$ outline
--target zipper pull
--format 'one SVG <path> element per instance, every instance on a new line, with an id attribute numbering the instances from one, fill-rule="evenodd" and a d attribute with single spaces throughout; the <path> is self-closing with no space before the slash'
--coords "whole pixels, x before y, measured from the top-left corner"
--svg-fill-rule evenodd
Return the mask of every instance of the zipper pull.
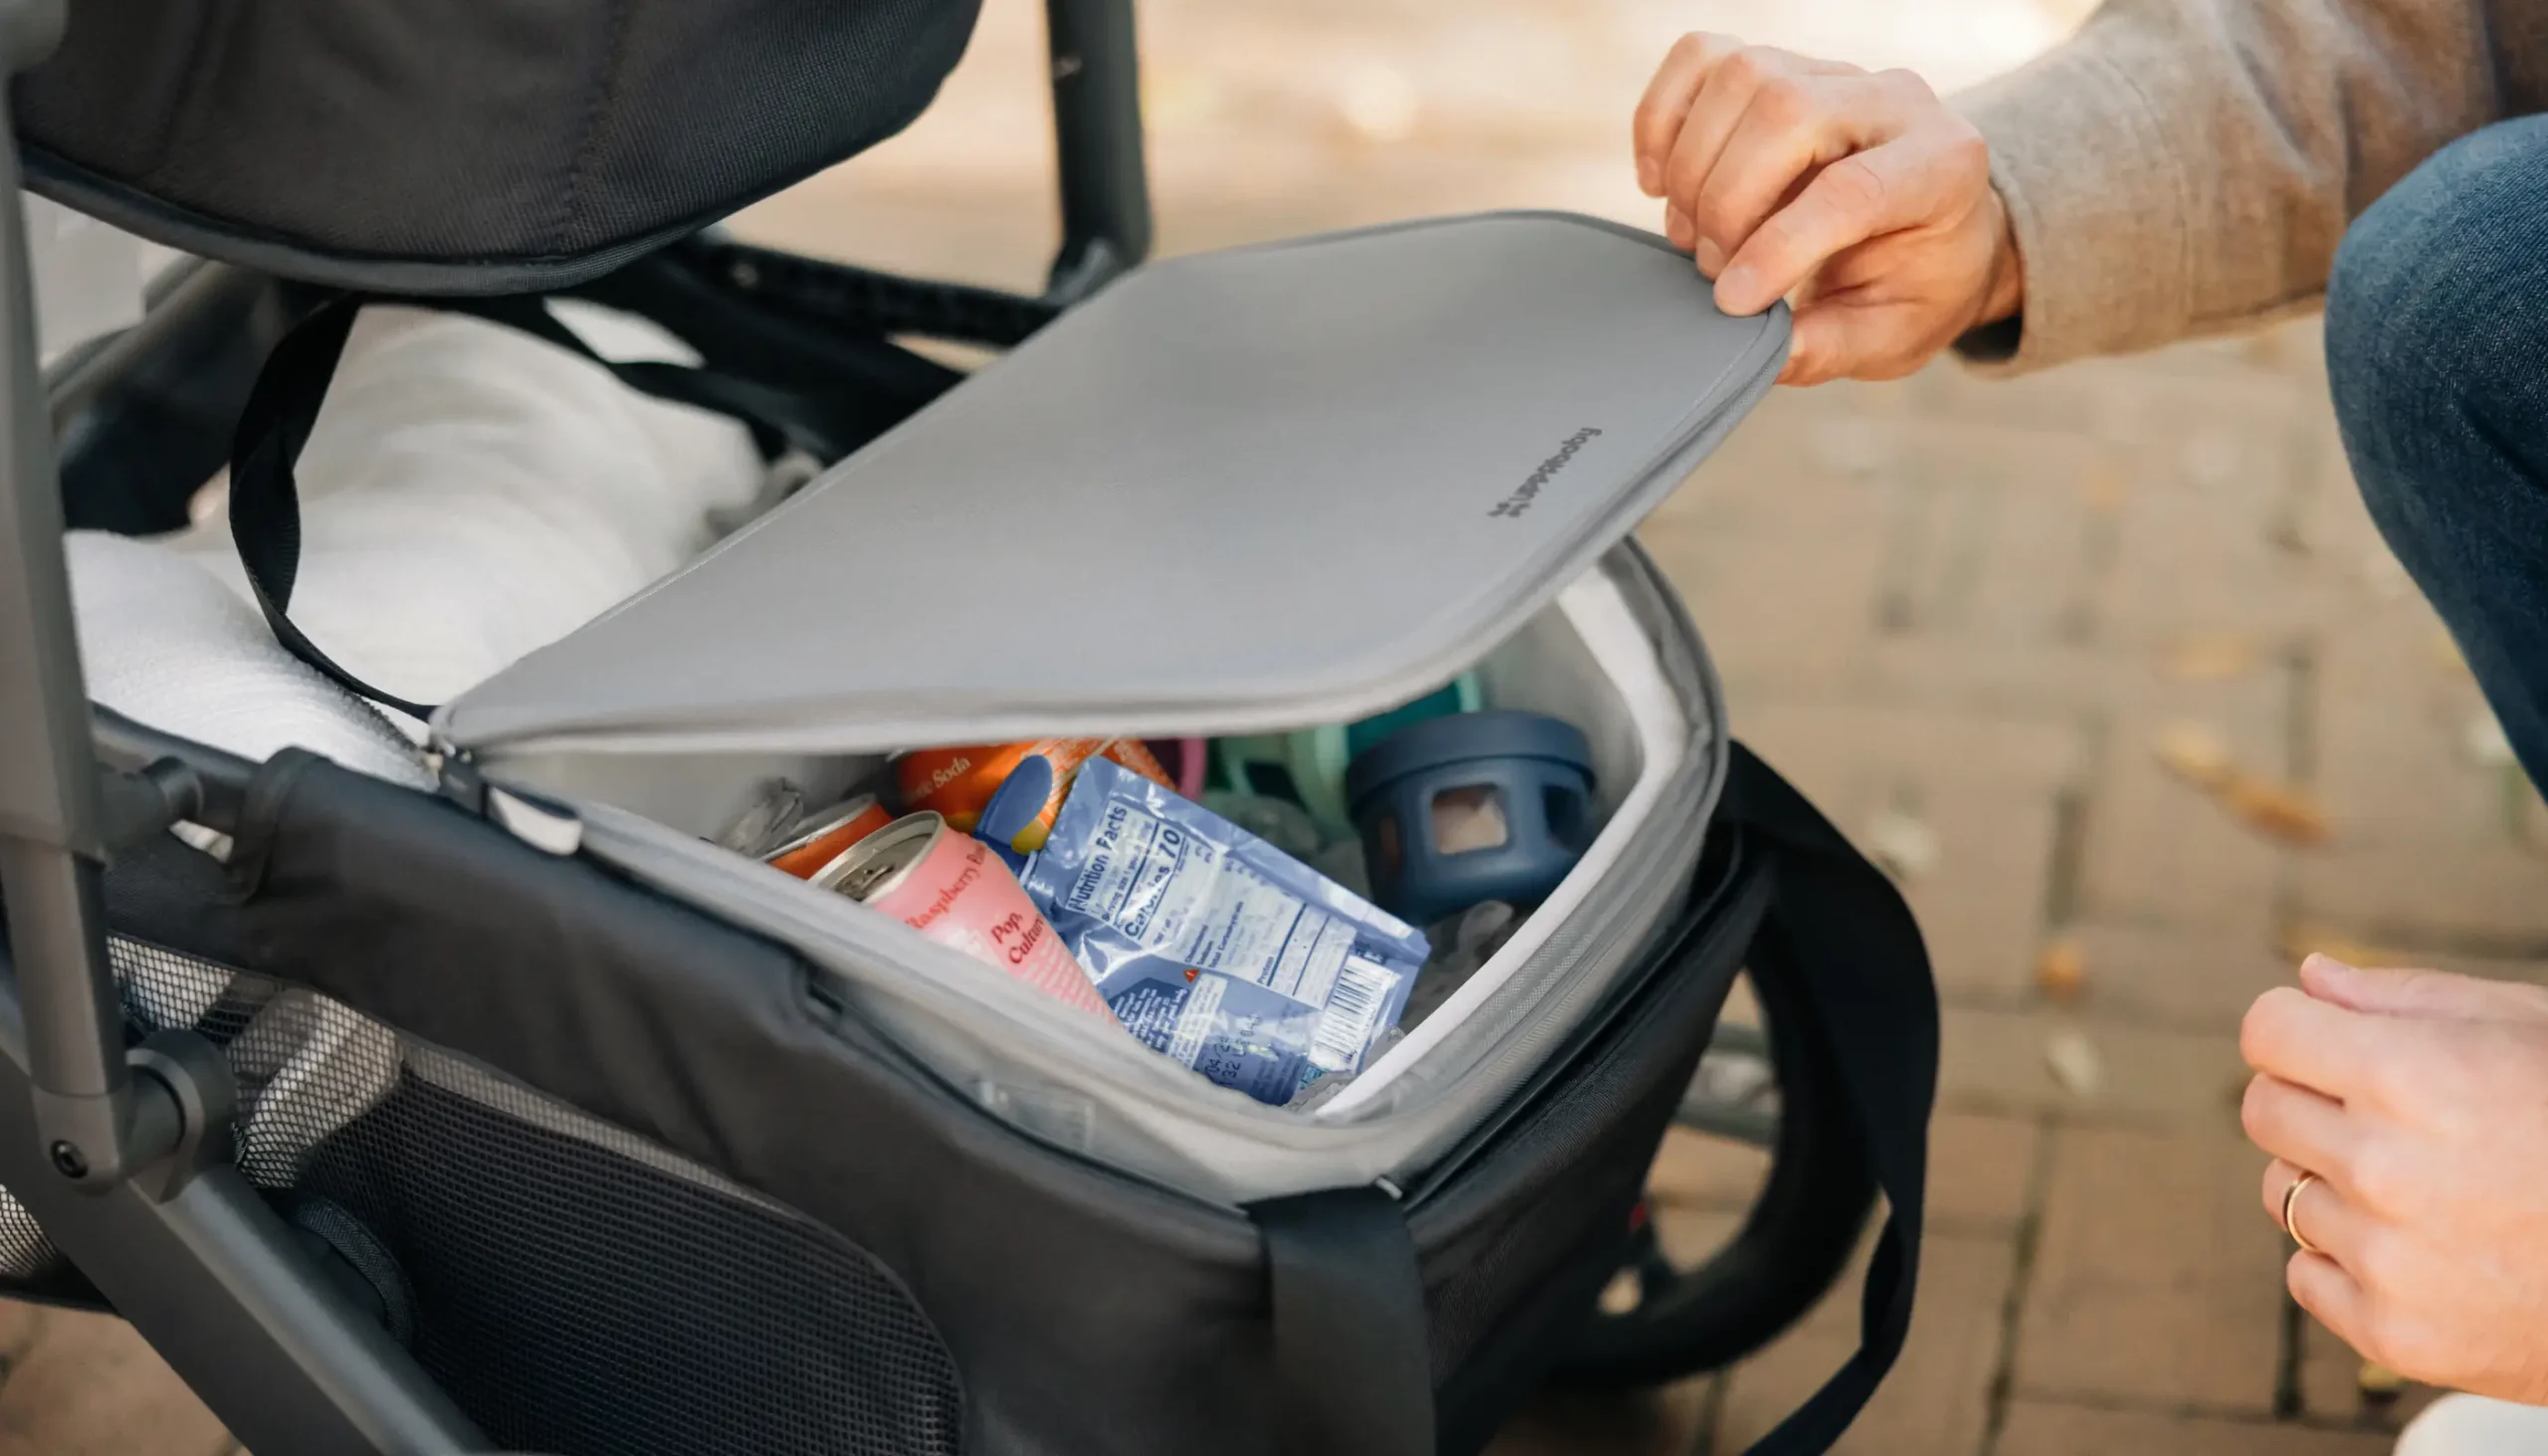
<path id="1" fill-rule="evenodd" d="M 575 810 L 562 802 L 490 783 L 486 788 L 487 816 L 525 843 L 552 856 L 571 857 L 579 851 L 583 826 Z"/>
<path id="2" fill-rule="evenodd" d="M 577 812 L 564 802 L 488 781 L 467 750 L 438 746 L 429 753 L 442 795 L 472 814 L 495 823 L 526 844 L 552 856 L 571 857 L 580 850 L 583 825 Z"/>
<path id="3" fill-rule="evenodd" d="M 468 750 L 448 746 L 437 736 L 430 739 L 426 756 L 427 766 L 435 773 L 440 794 L 477 817 L 485 817 L 487 813 L 487 785 Z"/>

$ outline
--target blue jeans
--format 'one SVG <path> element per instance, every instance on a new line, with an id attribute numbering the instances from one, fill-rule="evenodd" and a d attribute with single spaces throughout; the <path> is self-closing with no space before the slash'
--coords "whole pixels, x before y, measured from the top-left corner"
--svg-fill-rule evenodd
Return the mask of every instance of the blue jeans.
<path id="1" fill-rule="evenodd" d="M 2329 376 L 2344 445 L 2369 510 L 2389 543 L 2454 635 L 2531 781 L 2548 788 L 2548 115 L 2499 123 L 2460 139 L 2426 162 L 2361 215 L 2344 238 L 2330 283 L 2325 325 Z"/>

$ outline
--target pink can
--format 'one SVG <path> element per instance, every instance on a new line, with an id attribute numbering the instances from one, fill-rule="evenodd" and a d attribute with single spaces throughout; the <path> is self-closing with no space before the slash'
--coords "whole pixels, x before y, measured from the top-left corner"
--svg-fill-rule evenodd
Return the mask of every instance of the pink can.
<path id="1" fill-rule="evenodd" d="M 898 918 L 933 940 L 960 950 L 1076 1007 L 1113 1017 L 1088 976 L 1002 861 L 984 843 L 953 828 L 937 812 L 912 813 L 865 837 L 811 877 L 811 883 Z"/>

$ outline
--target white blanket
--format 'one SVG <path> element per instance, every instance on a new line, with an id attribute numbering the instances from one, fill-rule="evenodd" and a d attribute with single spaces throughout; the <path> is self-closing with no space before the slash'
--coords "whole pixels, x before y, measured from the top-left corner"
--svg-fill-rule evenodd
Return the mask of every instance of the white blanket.
<path id="1" fill-rule="evenodd" d="M 595 364 L 500 325 L 442 312 L 372 308 L 358 319 L 299 467 L 304 546 L 291 614 L 307 635 L 347 671 L 409 700 L 443 702 L 658 579 L 712 543 L 711 515 L 751 502 L 764 474 L 746 431 L 730 420 L 635 394 Z M 132 719 L 255 759 L 294 744 L 393 781 L 427 787 L 420 724 L 357 701 L 282 650 L 265 624 L 220 521 L 154 543 L 78 532 L 67 538 L 80 640 L 93 699 Z M 690 361 L 680 344 L 643 319 L 570 305 L 560 314 L 604 355 Z"/>
<path id="2" fill-rule="evenodd" d="M 309 638 L 345 670 L 400 698 L 443 703 L 665 575 L 713 542 L 710 515 L 752 500 L 764 473 L 747 433 L 734 421 L 635 393 L 594 363 L 506 327 L 455 314 L 375 307 L 359 317 L 299 467 L 303 553 L 290 611 Z M 589 308 L 560 313 L 606 356 L 688 359 L 678 343 L 646 321 Z M 174 542 L 253 602 L 224 523 L 215 521 Z M 392 715 L 419 741 L 422 726 Z"/>
<path id="3" fill-rule="evenodd" d="M 308 748 L 350 768 L 422 789 L 433 780 L 415 748 L 377 713 L 285 652 L 260 615 L 189 556 L 161 546 L 106 533 L 79 531 L 65 537 L 79 643 L 92 701 L 143 724 L 259 761 L 289 746 Z"/>

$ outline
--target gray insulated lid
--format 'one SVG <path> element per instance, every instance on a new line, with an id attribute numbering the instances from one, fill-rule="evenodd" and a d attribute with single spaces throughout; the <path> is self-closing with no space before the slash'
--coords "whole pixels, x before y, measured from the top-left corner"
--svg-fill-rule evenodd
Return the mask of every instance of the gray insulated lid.
<path id="1" fill-rule="evenodd" d="M 1786 353 L 1787 311 L 1741 319 L 1720 314 L 1688 261 L 1648 235 L 1583 217 L 1527 212 L 1422 222 L 1164 261 L 1126 277 L 682 571 L 456 700 L 437 724 L 445 741 L 464 747 L 840 751 L 1056 733 L 1243 731 L 1354 718 L 1438 686 L 1501 640 L 1658 505 L 1767 389 Z"/>

